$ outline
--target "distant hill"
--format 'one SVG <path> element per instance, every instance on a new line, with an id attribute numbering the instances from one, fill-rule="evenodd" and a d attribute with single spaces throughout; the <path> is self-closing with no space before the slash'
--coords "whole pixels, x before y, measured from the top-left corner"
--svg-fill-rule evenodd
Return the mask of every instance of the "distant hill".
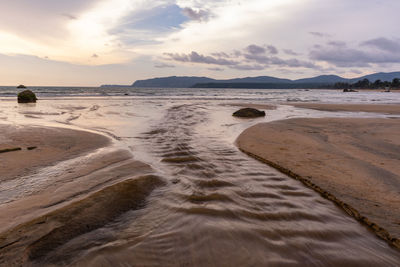
<path id="1" fill-rule="evenodd" d="M 184 88 L 188 88 L 198 83 L 205 83 L 216 82 L 216 80 L 214 79 L 209 78 L 205 77 L 182 77 L 172 76 L 170 77 L 156 78 L 144 80 L 140 80 L 136 81 L 132 84 L 132 87 L 163 87 Z"/>
<path id="2" fill-rule="evenodd" d="M 333 84 L 337 82 L 346 82 L 349 80 L 336 75 L 322 75 L 320 76 L 316 76 L 318 77 L 299 79 L 293 82 L 298 84 L 301 83 L 318 83 Z"/>
<path id="3" fill-rule="evenodd" d="M 109 84 L 106 84 L 99 86 L 103 88 L 112 87 L 133 87 L 130 85 L 123 85 Z"/>
<path id="4" fill-rule="evenodd" d="M 253 77 L 239 78 L 224 80 L 219 80 L 216 82 L 225 83 L 291 83 L 292 81 L 293 80 L 279 78 L 267 76 L 260 76 L 256 77 Z"/>
<path id="5" fill-rule="evenodd" d="M 317 88 L 323 86 L 329 86 L 339 82 L 355 83 L 360 80 L 368 79 L 372 82 L 376 80 L 387 81 L 391 81 L 395 78 L 400 78 L 400 72 L 384 73 L 381 72 L 356 78 L 349 79 L 334 75 L 324 75 L 308 78 L 293 80 L 268 76 L 264 76 L 240 78 L 221 80 L 214 79 L 206 77 L 190 77 L 184 76 L 180 77 L 176 76 L 156 78 L 135 81 L 132 85 L 132 87 L 142 87 L 146 88 L 148 87 L 181 88 L 197 87 L 200 88 L 209 88 L 213 85 L 220 89 L 224 86 L 228 88 Z"/>

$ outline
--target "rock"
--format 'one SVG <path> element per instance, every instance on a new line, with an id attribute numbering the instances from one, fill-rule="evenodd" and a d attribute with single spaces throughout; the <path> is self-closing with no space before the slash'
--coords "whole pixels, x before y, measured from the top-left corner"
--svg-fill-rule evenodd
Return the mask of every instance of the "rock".
<path id="1" fill-rule="evenodd" d="M 359 92 L 357 90 L 351 89 L 344 89 L 343 92 Z"/>
<path id="2" fill-rule="evenodd" d="M 17 88 L 21 89 L 22 88 L 26 88 L 26 86 L 21 84 L 22 85 L 17 86 Z"/>
<path id="3" fill-rule="evenodd" d="M 15 147 L 17 148 L 10 148 L 4 149 L 0 149 L 0 153 L 4 153 L 16 151 L 23 150 L 19 147 Z"/>
<path id="4" fill-rule="evenodd" d="M 243 108 L 233 113 L 233 116 L 238 117 L 250 118 L 261 117 L 265 116 L 265 112 L 263 111 L 258 110 L 253 108 Z"/>
<path id="5" fill-rule="evenodd" d="M 32 91 L 28 90 L 24 90 L 18 94 L 18 103 L 35 103 L 37 99 L 35 94 Z"/>

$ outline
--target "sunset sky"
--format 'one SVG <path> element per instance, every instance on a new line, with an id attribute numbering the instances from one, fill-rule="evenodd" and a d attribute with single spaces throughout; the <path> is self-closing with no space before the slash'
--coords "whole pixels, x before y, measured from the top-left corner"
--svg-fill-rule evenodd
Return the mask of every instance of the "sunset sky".
<path id="1" fill-rule="evenodd" d="M 236 0 L 158 0 L 154 1 L 134 0 L 2 0 L 0 6 L 0 85 L 14 85 L 22 83 L 28 85 L 97 86 L 103 84 L 130 84 L 138 79 L 166 76 L 206 76 L 216 78 L 226 78 L 264 75 L 291 78 L 297 78 L 327 74 L 336 74 L 351 78 L 379 71 L 400 71 L 400 1 L 396 0 Z"/>

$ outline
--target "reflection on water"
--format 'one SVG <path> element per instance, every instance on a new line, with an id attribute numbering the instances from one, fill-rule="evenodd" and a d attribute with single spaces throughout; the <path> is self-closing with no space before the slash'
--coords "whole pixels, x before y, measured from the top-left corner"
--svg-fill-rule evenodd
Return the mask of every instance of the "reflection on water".
<path id="1" fill-rule="evenodd" d="M 26 118 L 26 109 L 17 116 L 9 111 L 4 112 L 10 121 L 57 125 L 61 122 L 69 127 L 87 128 L 114 137 L 116 147 L 130 149 L 135 157 L 151 165 L 163 183 L 150 194 L 138 209 L 126 209 L 108 221 L 86 231 L 77 230 L 72 238 L 60 240 L 57 246 L 49 248 L 47 242 L 45 252 L 30 260 L 39 267 L 45 264 L 91 266 L 288 266 L 296 265 L 325 266 L 394 266 L 400 262 L 400 253 L 391 248 L 334 205 L 300 183 L 275 170 L 244 155 L 233 144 L 234 137 L 245 128 L 264 119 L 244 121 L 230 116 L 235 107 L 222 105 L 218 102 L 166 100 L 138 101 L 125 100 L 85 101 L 71 105 L 65 99 L 42 108 L 47 113 L 35 113 L 40 119 Z M 292 108 L 281 107 L 274 111 L 268 111 L 266 120 L 283 118 L 291 116 L 322 116 L 327 113 L 302 111 Z M 68 119 L 79 115 L 75 120 Z"/>

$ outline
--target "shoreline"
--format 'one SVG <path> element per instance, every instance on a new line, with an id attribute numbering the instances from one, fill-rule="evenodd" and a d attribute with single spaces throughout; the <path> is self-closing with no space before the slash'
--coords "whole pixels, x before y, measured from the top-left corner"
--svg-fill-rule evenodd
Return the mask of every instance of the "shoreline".
<path id="1" fill-rule="evenodd" d="M 400 249 L 400 224 L 395 227 L 393 223 L 400 219 L 396 214 L 389 216 L 390 212 L 396 213 L 393 209 L 399 200 L 394 191 L 400 188 L 391 189 L 387 185 L 391 183 L 398 186 L 398 181 L 392 181 L 392 177 L 378 175 L 386 175 L 391 171 L 398 171 L 394 161 L 379 159 L 386 164 L 379 169 L 367 160 L 363 161 L 352 156 L 363 158 L 368 156 L 370 160 L 378 160 L 374 157 L 381 154 L 390 153 L 386 150 L 380 151 L 379 144 L 376 151 L 368 151 L 369 147 L 362 150 L 353 149 L 360 144 L 352 144 L 346 133 L 340 130 L 339 125 L 347 120 L 346 130 L 352 130 L 357 135 L 358 125 L 376 122 L 372 119 L 351 119 L 347 118 L 337 119 L 323 118 L 325 119 L 295 119 L 266 123 L 261 123 L 247 129 L 238 138 L 236 143 L 240 150 L 250 156 L 276 169 L 301 182 L 318 193 L 325 198 L 331 200 L 348 214 L 366 226 L 382 239 L 386 241 L 395 248 Z M 395 120 L 388 120 L 381 124 L 392 125 L 393 129 L 400 127 L 400 123 Z M 381 138 L 391 138 L 389 134 Z"/>
<path id="2" fill-rule="evenodd" d="M 322 111 L 327 111 L 336 112 L 340 111 L 349 112 L 365 112 L 380 113 L 394 115 L 400 115 L 400 104 L 343 104 L 321 103 L 287 103 L 284 105 L 288 105 L 300 108 L 317 110 Z"/>

